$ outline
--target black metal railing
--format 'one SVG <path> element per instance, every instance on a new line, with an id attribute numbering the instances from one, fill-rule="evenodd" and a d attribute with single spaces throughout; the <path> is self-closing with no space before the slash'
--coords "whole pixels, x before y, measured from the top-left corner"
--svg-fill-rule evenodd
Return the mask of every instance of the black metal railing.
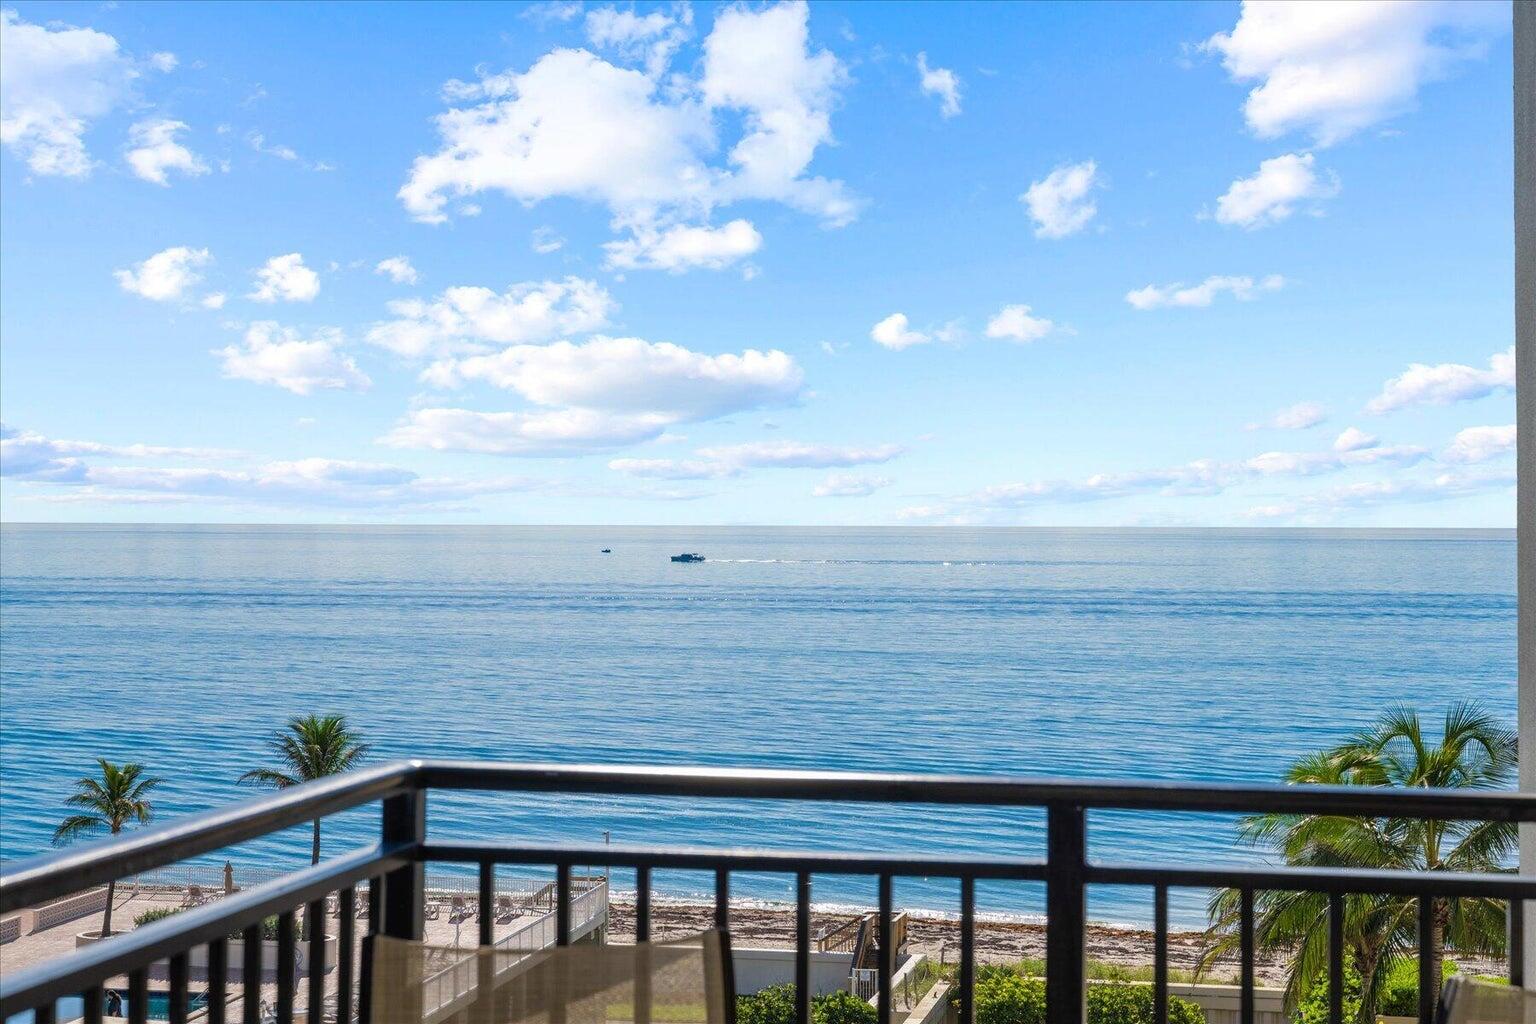
<path id="1" fill-rule="evenodd" d="M 1171 887 L 1230 888 L 1239 891 L 1240 1020 L 1254 1024 L 1255 893 L 1268 890 L 1327 894 L 1330 908 L 1330 1022 L 1343 1024 L 1343 896 L 1358 893 L 1398 893 L 1420 899 L 1420 1024 L 1433 1019 L 1429 916 L 1436 898 L 1471 896 L 1508 900 L 1513 909 L 1536 897 L 1536 877 L 1508 874 L 1100 863 L 1087 859 L 1089 810 L 1243 813 L 1270 812 L 1536 823 L 1536 794 L 1308 786 L 1260 786 L 698 768 L 534 765 L 413 760 L 381 765 L 107 841 L 21 862 L 0 874 L 0 913 L 8 913 L 106 882 L 181 861 L 376 800 L 383 804 L 379 842 L 0 978 L 0 1023 L 16 1012 L 34 1011 L 36 1024 L 53 1024 L 57 999 L 83 996 L 85 1020 L 100 1022 L 106 983 L 126 974 L 130 1022 L 145 1021 L 150 970 L 164 961 L 171 1022 L 187 1021 L 189 964 L 194 951 L 205 949 L 208 1023 L 229 1024 L 229 936 L 238 930 L 246 940 L 238 984 L 242 1024 L 262 1024 L 261 922 L 277 914 L 276 1020 L 288 1024 L 296 1013 L 296 913 L 305 909 L 317 940 L 325 938 L 327 897 L 335 893 L 340 907 L 334 1009 L 326 1012 L 325 941 L 311 942 L 305 997 L 308 1024 L 368 1022 L 367 962 L 357 962 L 354 945 L 360 887 L 366 884 L 366 927 L 373 933 L 419 939 L 424 925 L 424 867 L 429 861 L 478 867 L 479 942 L 491 943 L 496 866 L 553 866 L 555 874 L 556 942 L 569 943 L 573 869 L 588 864 L 636 871 L 636 938 L 651 936 L 652 872 L 684 868 L 714 873 L 716 924 L 729 928 L 731 874 L 769 871 L 795 878 L 798 1024 L 810 1023 L 811 875 L 873 875 L 878 881 L 878 934 L 892 934 L 894 878 L 952 878 L 958 882 L 960 951 L 957 986 L 960 1024 L 973 1024 L 976 968 L 976 884 L 979 879 L 1043 882 L 1046 890 L 1046 1003 L 1050 1024 L 1081 1024 L 1084 1013 L 1087 886 L 1101 884 L 1148 886 L 1154 898 L 1154 1005 L 1157 1024 L 1166 1024 L 1168 1009 L 1168 894 Z M 428 794 L 445 790 L 1044 808 L 1047 828 L 1045 859 L 614 845 L 433 841 L 425 828 Z M 879 1024 L 892 1021 L 893 944 L 887 944 L 878 962 Z M 1511 982 L 1522 984 L 1523 913 L 1511 912 L 1508 957 Z"/>

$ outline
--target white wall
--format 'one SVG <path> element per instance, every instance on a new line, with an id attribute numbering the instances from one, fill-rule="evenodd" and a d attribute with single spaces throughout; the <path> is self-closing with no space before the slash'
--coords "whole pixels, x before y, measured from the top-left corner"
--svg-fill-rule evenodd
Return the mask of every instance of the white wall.
<path id="1" fill-rule="evenodd" d="M 749 995 L 775 985 L 793 983 L 795 979 L 795 951 L 791 949 L 765 949 L 746 948 L 733 950 L 733 964 L 737 994 Z M 812 995 L 822 995 L 838 990 L 847 990 L 853 954 L 846 952 L 811 952 L 810 976 Z"/>

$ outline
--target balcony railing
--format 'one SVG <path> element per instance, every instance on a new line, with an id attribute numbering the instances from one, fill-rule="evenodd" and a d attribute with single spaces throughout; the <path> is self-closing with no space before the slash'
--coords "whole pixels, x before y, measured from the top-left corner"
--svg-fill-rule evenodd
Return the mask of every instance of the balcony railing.
<path id="1" fill-rule="evenodd" d="M 1084 1014 L 1087 885 L 1108 884 L 1150 887 L 1154 906 L 1154 1002 L 1157 1024 L 1168 1020 L 1168 889 L 1228 887 L 1239 891 L 1241 1021 L 1254 1021 L 1255 892 L 1270 890 L 1327 894 L 1330 908 L 1330 1021 L 1343 1022 L 1343 897 L 1355 893 L 1393 893 L 1420 898 L 1420 1021 L 1429 1024 L 1434 1012 L 1428 920 L 1435 898 L 1475 896 L 1519 902 L 1536 898 L 1536 878 L 1522 875 L 1178 864 L 1111 864 L 1087 860 L 1089 810 L 1249 813 L 1270 812 L 1536 823 L 1536 796 L 1516 793 L 1293 786 L 1258 786 L 647 767 L 563 766 L 413 760 L 376 766 L 99 843 L 17 863 L 0 876 L 0 914 L 218 850 L 370 802 L 383 802 L 379 842 L 0 978 L 0 1021 L 30 1009 L 37 1024 L 53 1024 L 58 999 L 83 996 L 86 1021 L 100 1021 L 103 989 L 112 978 L 127 975 L 131 1021 L 145 1020 L 150 968 L 165 961 L 171 1021 L 187 1021 L 189 963 L 206 946 L 208 1024 L 225 1024 L 229 995 L 241 995 L 242 1024 L 261 1024 L 260 922 L 278 914 L 275 1019 L 288 1024 L 300 995 L 295 964 L 297 911 L 307 907 L 311 922 L 325 922 L 327 897 L 336 893 L 339 909 L 334 1008 L 327 1010 L 326 943 L 314 942 L 304 995 L 308 1024 L 368 1022 L 366 965 L 353 954 L 359 889 L 366 883 L 367 929 L 406 939 L 423 935 L 426 863 L 477 866 L 479 943 L 492 944 L 496 866 L 553 866 L 555 873 L 554 942 L 572 939 L 574 869 L 587 865 L 635 869 L 637 941 L 651 937 L 651 872 L 672 869 L 713 872 L 716 925 L 729 928 L 732 872 L 779 872 L 796 880 L 796 1005 L 800 1024 L 810 1023 L 811 875 L 871 875 L 878 880 L 878 934 L 892 934 L 895 877 L 955 878 L 959 895 L 959 1024 L 974 1024 L 976 885 L 979 879 L 1043 882 L 1046 890 L 1046 1001 L 1050 1024 L 1081 1024 Z M 958 805 L 1044 809 L 1047 827 L 1045 859 L 616 845 L 433 841 L 425 829 L 428 794 L 442 790 Z M 881 951 L 875 976 L 880 1024 L 891 1024 L 894 943 Z M 1523 914 L 1510 913 L 1508 958 L 1511 982 L 1522 983 Z M 245 931 L 240 980 L 230 984 L 227 936 Z"/>

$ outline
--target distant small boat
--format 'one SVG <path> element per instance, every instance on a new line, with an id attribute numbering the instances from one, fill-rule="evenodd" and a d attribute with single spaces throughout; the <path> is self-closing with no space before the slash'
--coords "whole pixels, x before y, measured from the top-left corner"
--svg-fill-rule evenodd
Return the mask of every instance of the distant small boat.
<path id="1" fill-rule="evenodd" d="M 605 554 L 612 553 L 612 548 L 603 548 L 600 552 Z"/>
<path id="2" fill-rule="evenodd" d="M 706 561 L 705 557 L 701 554 L 695 553 L 684 553 L 671 556 L 671 561 L 679 563 L 698 563 Z"/>

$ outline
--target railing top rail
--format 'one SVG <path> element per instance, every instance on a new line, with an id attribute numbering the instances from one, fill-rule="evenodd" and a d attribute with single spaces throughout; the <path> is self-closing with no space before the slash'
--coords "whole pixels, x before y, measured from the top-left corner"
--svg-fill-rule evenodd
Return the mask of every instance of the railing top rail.
<path id="1" fill-rule="evenodd" d="M 177 862 L 380 799 L 412 787 L 417 769 L 415 762 L 398 761 L 375 766 L 294 787 L 147 828 L 19 861 L 0 872 L 0 913 L 8 913 L 58 896 Z"/>
<path id="2" fill-rule="evenodd" d="M 1536 794 L 1491 790 L 1392 789 L 1375 787 L 1229 784 L 1184 780 L 1114 780 L 1007 776 L 799 771 L 701 766 L 573 765 L 478 761 L 418 760 L 419 783 L 427 788 L 622 795 L 947 804 L 1034 807 L 1073 805 L 1087 808 L 1240 813 L 1262 812 L 1414 817 L 1500 821 L 1536 821 Z"/>
<path id="3" fill-rule="evenodd" d="M 993 776 L 793 771 L 705 766 L 558 765 L 554 764 L 429 760 L 391 762 L 325 779 L 125 835 L 18 862 L 0 874 L 0 914 L 113 879 L 167 865 L 413 788 L 712 798 L 769 799 L 1039 807 L 1070 805 L 1088 808 L 1205 812 L 1268 812 L 1467 819 L 1497 821 L 1536 821 L 1536 794 L 1501 791 L 1410 790 L 1360 787 L 1215 784 L 1184 780 L 1128 781 Z"/>

